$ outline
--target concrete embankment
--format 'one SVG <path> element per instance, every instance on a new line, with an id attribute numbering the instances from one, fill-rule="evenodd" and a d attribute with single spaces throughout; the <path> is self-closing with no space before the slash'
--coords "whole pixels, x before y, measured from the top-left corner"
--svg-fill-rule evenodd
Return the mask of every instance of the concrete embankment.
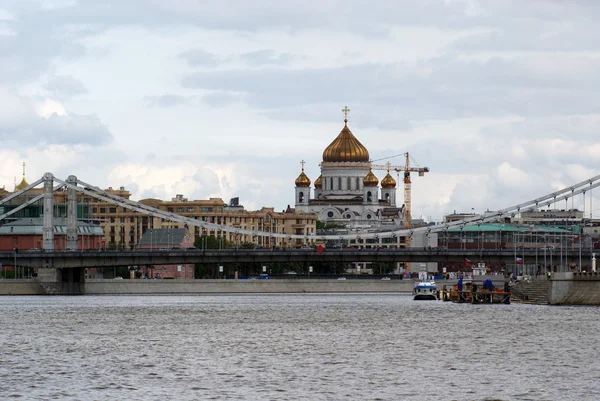
<path id="1" fill-rule="evenodd" d="M 412 280 L 311 280 L 307 279 L 281 280 L 111 280 L 104 280 L 88 280 L 80 284 L 81 294 L 89 295 L 164 294 L 207 294 L 230 293 L 340 293 L 363 292 L 399 293 L 411 293 L 413 286 Z M 34 280 L 0 280 L 0 295 L 44 295 L 48 294 L 43 284 Z"/>
<path id="2" fill-rule="evenodd" d="M 600 273 L 596 272 L 580 273 L 568 273 L 555 273 L 552 277 L 549 298 L 549 303 L 553 305 L 600 305 Z"/>
<path id="3" fill-rule="evenodd" d="M 84 294 L 199 294 L 232 293 L 333 293 L 356 292 L 412 292 L 413 281 L 393 280 L 388 281 L 374 280 L 301 280 L 295 279 L 293 280 L 99 280 L 87 281 L 84 286 Z"/>
<path id="4" fill-rule="evenodd" d="M 14 280 L 2 279 L 0 282 L 0 295 L 43 295 L 44 291 L 40 283 L 33 280 L 26 280 L 22 279 L 18 280 Z"/>

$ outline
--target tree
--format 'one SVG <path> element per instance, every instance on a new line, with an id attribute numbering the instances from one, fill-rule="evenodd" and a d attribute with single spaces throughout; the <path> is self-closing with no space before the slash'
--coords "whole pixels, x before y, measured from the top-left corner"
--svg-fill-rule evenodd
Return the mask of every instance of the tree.
<path id="1" fill-rule="evenodd" d="M 194 246 L 199 249 L 217 249 L 234 248 L 235 244 L 229 241 L 213 236 L 199 236 L 195 238 Z"/>

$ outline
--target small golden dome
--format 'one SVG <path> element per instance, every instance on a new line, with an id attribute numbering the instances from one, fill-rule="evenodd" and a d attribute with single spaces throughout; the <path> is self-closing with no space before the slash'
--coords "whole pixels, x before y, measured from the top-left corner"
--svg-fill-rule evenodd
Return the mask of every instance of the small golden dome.
<path id="1" fill-rule="evenodd" d="M 347 119 L 344 119 L 345 126 L 336 138 L 323 152 L 323 162 L 367 162 L 370 160 L 368 151 L 356 138 L 352 133 L 347 126 Z"/>
<path id="2" fill-rule="evenodd" d="M 363 185 L 366 186 L 377 186 L 379 182 L 378 178 L 372 173 L 372 170 L 370 170 L 363 180 Z"/>
<path id="3" fill-rule="evenodd" d="M 317 188 L 321 189 L 322 187 L 322 175 L 321 175 L 315 180 L 314 184 L 315 188 Z"/>
<path id="4" fill-rule="evenodd" d="M 18 191 L 23 189 L 29 185 L 24 176 L 22 180 L 15 188 L 15 191 Z"/>
<path id="5" fill-rule="evenodd" d="M 304 172 L 304 170 L 303 168 L 301 173 L 295 181 L 296 187 L 309 187 L 311 183 L 311 181 Z"/>
<path id="6" fill-rule="evenodd" d="M 23 176 L 22 180 L 19 184 L 15 186 L 15 192 L 23 189 L 29 185 L 25 177 L 26 174 L 25 169 L 26 165 L 24 161 L 23 164 Z"/>
<path id="7" fill-rule="evenodd" d="M 387 174 L 381 182 L 381 186 L 384 188 L 389 189 L 391 189 L 396 187 L 396 182 L 393 177 L 389 174 L 389 170 Z"/>

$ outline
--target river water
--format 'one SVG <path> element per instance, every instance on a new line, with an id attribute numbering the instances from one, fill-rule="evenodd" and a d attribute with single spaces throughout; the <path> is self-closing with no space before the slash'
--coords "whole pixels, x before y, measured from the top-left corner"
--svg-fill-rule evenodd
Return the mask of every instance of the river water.
<path id="1" fill-rule="evenodd" d="M 600 400 L 600 363 L 598 359 L 599 308 L 520 305 L 475 305 L 413 300 L 408 294 L 300 294 L 290 295 L 10 297 L 0 297 L 0 399 L 51 400 L 493 400 Z"/>

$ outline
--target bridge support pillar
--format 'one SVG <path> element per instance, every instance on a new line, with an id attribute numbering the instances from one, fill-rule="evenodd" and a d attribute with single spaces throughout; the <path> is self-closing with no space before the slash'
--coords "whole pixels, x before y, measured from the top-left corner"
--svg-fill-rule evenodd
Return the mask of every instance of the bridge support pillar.
<path id="1" fill-rule="evenodd" d="M 78 236 L 77 229 L 77 190 L 69 187 L 68 192 L 67 219 L 67 237 L 66 248 L 74 250 L 78 248 L 77 243 Z M 72 175 L 67 178 L 66 182 L 72 185 L 77 186 L 77 177 Z"/>
<path id="2" fill-rule="evenodd" d="M 52 173 L 45 173 L 43 177 L 43 186 L 44 184 L 43 192 L 43 250 L 54 250 L 54 232 L 53 215 L 54 211 L 53 204 L 53 177 Z"/>
<path id="3" fill-rule="evenodd" d="M 40 284 L 44 293 L 47 295 L 79 295 L 83 293 L 85 279 L 84 268 L 65 268 L 61 269 L 53 268 L 39 268 L 37 272 L 38 273 L 37 280 Z"/>

